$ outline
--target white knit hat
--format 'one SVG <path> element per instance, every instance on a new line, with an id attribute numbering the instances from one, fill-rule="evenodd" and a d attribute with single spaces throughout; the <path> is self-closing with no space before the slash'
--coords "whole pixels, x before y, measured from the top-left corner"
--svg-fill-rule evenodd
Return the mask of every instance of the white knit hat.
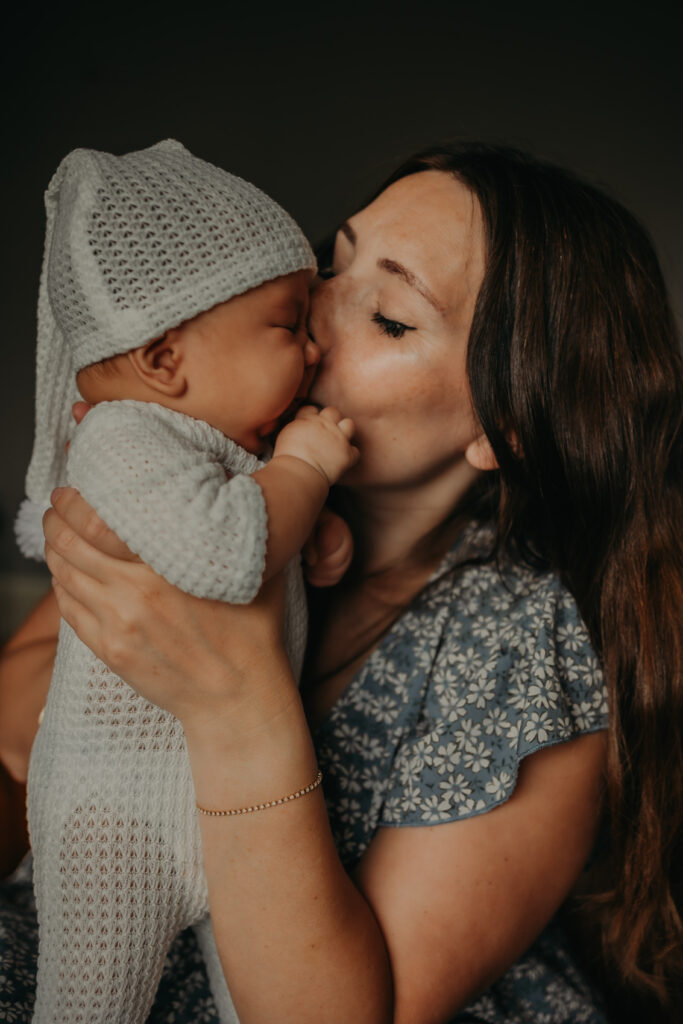
<path id="1" fill-rule="evenodd" d="M 251 184 L 190 154 L 180 143 L 168 139 L 149 148 L 120 156 L 88 149 L 76 149 L 62 160 L 45 193 L 47 223 L 38 304 L 38 323 L 35 440 L 25 485 L 28 497 L 16 520 L 17 543 L 26 556 L 42 558 L 43 539 L 39 520 L 53 488 L 64 482 L 66 460 L 65 447 L 72 424 L 71 405 L 79 399 L 75 377 L 79 370 L 95 362 L 134 349 L 201 312 L 272 279 L 317 265 L 311 247 L 296 223 L 275 201 Z"/>

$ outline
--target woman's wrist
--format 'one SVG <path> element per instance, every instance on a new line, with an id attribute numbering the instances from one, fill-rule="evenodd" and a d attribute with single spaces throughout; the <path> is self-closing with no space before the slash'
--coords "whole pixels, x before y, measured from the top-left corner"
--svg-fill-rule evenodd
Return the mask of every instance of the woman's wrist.
<path id="1" fill-rule="evenodd" d="M 299 694 L 295 687 L 290 672 L 291 688 L 288 693 L 282 688 L 280 701 L 255 699 L 253 707 L 237 709 L 234 703 L 217 713 L 195 713 L 190 720 L 183 723 L 193 776 L 197 803 L 204 807 L 223 810 L 257 804 L 276 799 L 305 787 L 312 781 L 318 769 L 310 733 Z"/>

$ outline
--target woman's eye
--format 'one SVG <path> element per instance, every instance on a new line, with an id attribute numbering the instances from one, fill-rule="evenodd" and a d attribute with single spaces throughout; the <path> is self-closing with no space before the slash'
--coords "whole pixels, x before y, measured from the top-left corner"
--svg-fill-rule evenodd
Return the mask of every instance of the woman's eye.
<path id="1" fill-rule="evenodd" d="M 407 325 L 401 322 L 387 318 L 378 311 L 372 317 L 373 322 L 378 326 L 381 332 L 393 338 L 398 339 L 402 338 L 407 331 L 416 331 L 416 327 Z"/>

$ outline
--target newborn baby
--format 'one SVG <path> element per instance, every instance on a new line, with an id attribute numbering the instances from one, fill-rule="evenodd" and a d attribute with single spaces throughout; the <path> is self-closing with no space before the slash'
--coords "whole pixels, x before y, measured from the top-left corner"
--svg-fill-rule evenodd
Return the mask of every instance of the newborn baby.
<path id="1" fill-rule="evenodd" d="M 352 422 L 331 409 L 303 408 L 280 430 L 269 462 L 259 460 L 282 417 L 291 417 L 306 391 L 320 354 L 306 331 L 308 292 L 316 261 L 305 238 L 289 216 L 255 187 L 194 157 L 172 140 L 121 157 L 78 149 L 64 159 L 45 194 L 48 218 L 39 303 L 35 445 L 26 483 L 30 501 L 17 522 L 23 552 L 38 555 L 43 544 L 32 512 L 45 506 L 54 485 L 73 484 L 129 547 L 167 580 L 199 597 L 244 603 L 253 600 L 264 580 L 286 571 L 286 644 L 295 675 L 301 671 L 307 616 L 297 553 L 313 529 L 331 484 L 356 461 Z M 211 932 L 193 785 L 182 727 L 173 716 L 142 699 L 89 651 L 63 621 L 53 678 L 29 769 L 28 801 L 40 938 L 35 1021 L 143 1022 L 151 1009 L 167 949 L 180 929 L 195 924 L 222 1021 L 236 1021 Z M 93 405 L 64 453 L 71 406 L 78 394 Z"/>

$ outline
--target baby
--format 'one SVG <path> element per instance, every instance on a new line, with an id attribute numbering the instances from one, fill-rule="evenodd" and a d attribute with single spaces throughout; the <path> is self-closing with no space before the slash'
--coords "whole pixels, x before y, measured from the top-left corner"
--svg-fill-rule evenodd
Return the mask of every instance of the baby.
<path id="1" fill-rule="evenodd" d="M 47 230 L 38 309 L 36 437 L 26 483 L 30 509 L 44 507 L 54 486 L 66 482 L 76 487 L 134 552 L 169 581 L 199 597 L 249 603 L 265 580 L 283 569 L 286 575 L 285 641 L 294 672 L 301 672 L 307 615 L 297 554 L 315 525 L 331 484 L 356 461 L 352 423 L 331 409 L 304 408 L 279 432 L 270 461 L 260 461 L 270 435 L 304 396 L 320 354 L 306 331 L 309 284 L 317 265 L 306 238 L 287 214 L 255 187 L 194 157 L 172 140 L 121 157 L 78 149 L 64 159 L 46 192 Z M 40 936 L 36 1022 L 143 1022 L 150 1011 L 167 950 L 179 930 L 195 924 L 222 1021 L 236 1021 L 212 936 L 192 780 L 182 727 L 174 717 L 142 699 L 90 652 L 62 622 L 54 675 L 29 767 L 28 802 Z M 25 508 L 16 528 L 23 553 L 39 556 L 43 539 Z M 94 406 L 77 429 L 65 456 L 71 406 L 79 395 Z M 281 797 L 274 779 L 272 798 Z"/>

